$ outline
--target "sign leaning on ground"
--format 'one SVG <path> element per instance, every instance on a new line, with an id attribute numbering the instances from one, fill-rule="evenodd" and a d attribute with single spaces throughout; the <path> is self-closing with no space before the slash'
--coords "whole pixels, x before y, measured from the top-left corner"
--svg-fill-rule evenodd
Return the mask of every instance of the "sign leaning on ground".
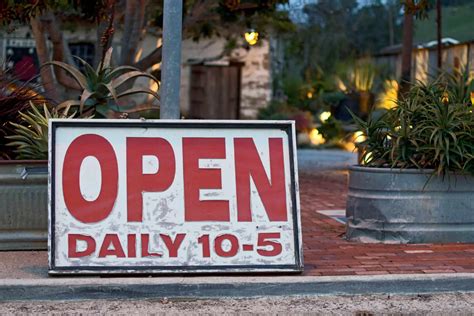
<path id="1" fill-rule="evenodd" d="M 147 121 L 125 120 L 50 120 L 50 203 L 49 266 L 51 274 L 94 273 L 253 272 L 297 272 L 303 269 L 294 123 L 279 121 Z"/>

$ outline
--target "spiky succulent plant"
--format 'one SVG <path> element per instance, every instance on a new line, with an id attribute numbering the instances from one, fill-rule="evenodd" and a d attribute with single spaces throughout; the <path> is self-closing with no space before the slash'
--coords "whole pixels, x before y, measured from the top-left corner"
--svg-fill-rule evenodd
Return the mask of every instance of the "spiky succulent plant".
<path id="1" fill-rule="evenodd" d="M 8 136 L 4 137 L 12 141 L 6 145 L 16 148 L 12 151 L 17 154 L 17 159 L 36 160 L 44 160 L 48 159 L 48 120 L 51 118 L 72 118 L 75 114 L 68 114 L 69 108 L 60 111 L 54 110 L 50 111 L 45 103 L 40 111 L 33 103 L 30 103 L 31 107 L 30 110 L 24 113 L 19 112 L 21 123 L 9 122 L 14 128 L 15 135 Z"/>
<path id="2" fill-rule="evenodd" d="M 84 66 L 84 72 L 73 66 L 63 62 L 55 61 L 46 63 L 42 66 L 50 65 L 59 67 L 66 71 L 78 84 L 82 90 L 79 100 L 68 100 L 60 103 L 58 108 L 77 107 L 79 116 L 108 117 L 114 112 L 118 113 L 127 112 L 133 112 L 134 108 L 130 106 L 119 105 L 119 99 L 125 96 L 137 94 L 150 94 L 159 100 L 159 95 L 153 90 L 146 88 L 135 88 L 123 89 L 124 84 L 140 77 L 146 77 L 156 82 L 159 87 L 159 82 L 155 77 L 132 66 L 127 66 L 111 67 L 112 48 L 109 48 L 102 61 L 96 69 L 86 62 L 78 57 L 74 57 Z M 139 110 L 148 110 L 153 108 L 145 109 L 141 106 Z"/>

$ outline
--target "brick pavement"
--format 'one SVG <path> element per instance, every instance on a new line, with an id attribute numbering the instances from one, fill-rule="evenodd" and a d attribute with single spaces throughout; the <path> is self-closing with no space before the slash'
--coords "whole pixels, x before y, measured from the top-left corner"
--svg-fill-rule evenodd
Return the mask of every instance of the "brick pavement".
<path id="1" fill-rule="evenodd" d="M 353 275 L 429 273 L 452 273 L 463 272 L 474 273 L 474 244 L 414 244 L 406 245 L 366 244 L 344 241 L 345 226 L 329 217 L 316 212 L 320 210 L 341 210 L 345 208 L 347 189 L 347 171 L 321 171 L 315 170 L 310 173 L 300 173 L 300 181 L 305 270 L 304 275 Z M 0 252 L 0 278 L 47 278 L 47 251 L 19 251 L 17 252 Z"/>
<path id="2" fill-rule="evenodd" d="M 316 212 L 320 210 L 338 210 L 345 209 L 347 190 L 347 171 L 320 171 L 318 172 L 300 174 L 300 186 L 304 250 L 305 275 L 366 275 L 424 273 L 443 273 L 474 272 L 474 244 L 413 244 L 405 245 L 383 244 L 365 244 L 345 241 L 344 236 L 345 229 L 344 225 L 329 217 Z"/>

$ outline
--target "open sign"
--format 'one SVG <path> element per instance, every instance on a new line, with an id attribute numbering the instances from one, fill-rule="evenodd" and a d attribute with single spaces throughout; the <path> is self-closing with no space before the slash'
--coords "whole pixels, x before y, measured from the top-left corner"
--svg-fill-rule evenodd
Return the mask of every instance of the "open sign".
<path id="1" fill-rule="evenodd" d="M 200 272 L 303 271 L 294 123 L 285 121 L 191 121 L 81 120 L 50 120 L 50 213 L 49 256 L 50 273 L 143 273 Z"/>

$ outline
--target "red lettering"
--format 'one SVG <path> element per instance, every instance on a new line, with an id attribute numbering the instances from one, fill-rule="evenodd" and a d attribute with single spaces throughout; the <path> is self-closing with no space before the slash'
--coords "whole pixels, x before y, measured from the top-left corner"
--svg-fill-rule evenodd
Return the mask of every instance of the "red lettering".
<path id="1" fill-rule="evenodd" d="M 71 258 L 78 258 L 88 256 L 95 252 L 96 246 L 95 240 L 90 236 L 79 234 L 69 234 L 68 237 L 68 257 Z M 86 249 L 82 251 L 77 251 L 77 240 L 81 240 L 86 242 Z"/>
<path id="2" fill-rule="evenodd" d="M 266 211 L 268 217 L 270 221 L 287 221 L 287 212 L 284 165 L 283 146 L 281 138 L 269 138 L 269 145 L 271 183 L 267 176 L 258 152 L 252 138 L 234 138 L 236 183 L 237 199 L 238 221 L 252 221 L 250 197 L 251 189 L 250 181 L 253 180 Z"/>
<path id="3" fill-rule="evenodd" d="M 129 222 L 138 222 L 142 221 L 143 211 L 143 192 L 162 192 L 169 188 L 173 182 L 175 175 L 175 156 L 171 144 L 166 140 L 162 138 L 139 138 L 131 137 L 127 139 L 127 207 L 128 211 L 127 218 Z M 143 174 L 142 165 L 143 155 L 151 155 L 157 157 L 159 162 L 158 172 L 154 174 Z"/>
<path id="4" fill-rule="evenodd" d="M 282 251 L 282 246 L 278 241 L 270 240 L 268 239 L 276 239 L 278 240 L 280 237 L 280 233 L 260 233 L 258 236 L 258 246 L 261 247 L 269 247 L 272 249 L 257 249 L 257 253 L 263 256 L 275 256 L 279 255 Z"/>
<path id="5" fill-rule="evenodd" d="M 71 143 L 67 150 L 64 158 L 62 184 L 65 204 L 72 216 L 83 223 L 93 223 L 101 221 L 108 217 L 114 206 L 118 190 L 118 168 L 117 161 L 113 147 L 106 139 L 98 135 L 91 134 L 87 134 L 78 137 Z M 100 194 L 95 201 L 87 201 L 83 196 L 80 189 L 80 171 L 83 160 L 88 156 L 92 156 L 96 158 L 100 165 L 102 178 Z"/>
<path id="6" fill-rule="evenodd" d="M 160 234 L 160 235 L 164 242 L 169 252 L 169 257 L 171 257 L 176 258 L 178 255 L 178 251 L 186 235 L 187 234 L 177 234 L 174 241 L 172 240 L 170 236 L 162 234 Z"/>
<path id="7" fill-rule="evenodd" d="M 238 251 L 239 247 L 239 243 L 237 237 L 233 235 L 229 234 L 225 234 L 220 236 L 216 237 L 214 246 L 216 254 L 221 257 L 232 257 L 236 255 Z M 224 250 L 222 245 L 224 241 L 224 240 L 228 240 L 230 244 L 230 248 L 228 250 Z"/>
<path id="8" fill-rule="evenodd" d="M 136 256 L 136 235 L 134 234 L 129 234 L 127 237 L 127 245 L 128 251 L 127 251 L 129 259 L 130 258 L 135 258 Z"/>
<path id="9" fill-rule="evenodd" d="M 117 234 L 106 234 L 101 247 L 99 254 L 99 258 L 102 258 L 108 256 L 115 256 L 119 258 L 124 258 L 125 254 L 121 245 L 119 238 Z M 110 246 L 112 246 L 112 249 L 110 249 Z"/>
<path id="10" fill-rule="evenodd" d="M 153 253 L 149 251 L 149 234 L 142 234 L 141 237 L 142 253 L 142 257 L 161 257 L 162 255 L 163 254 L 157 253 Z"/>
<path id="11" fill-rule="evenodd" d="M 229 201 L 225 200 L 212 200 L 200 201 L 200 189 L 222 189 L 221 169 L 209 169 L 199 168 L 199 159 L 226 159 L 225 146 L 225 138 L 183 138 L 183 159 L 184 189 L 185 221 L 230 221 L 229 206 Z"/>
<path id="12" fill-rule="evenodd" d="M 202 244 L 203 250 L 203 257 L 207 258 L 210 257 L 210 244 L 209 235 L 202 235 L 202 236 L 198 238 L 198 243 Z"/>

